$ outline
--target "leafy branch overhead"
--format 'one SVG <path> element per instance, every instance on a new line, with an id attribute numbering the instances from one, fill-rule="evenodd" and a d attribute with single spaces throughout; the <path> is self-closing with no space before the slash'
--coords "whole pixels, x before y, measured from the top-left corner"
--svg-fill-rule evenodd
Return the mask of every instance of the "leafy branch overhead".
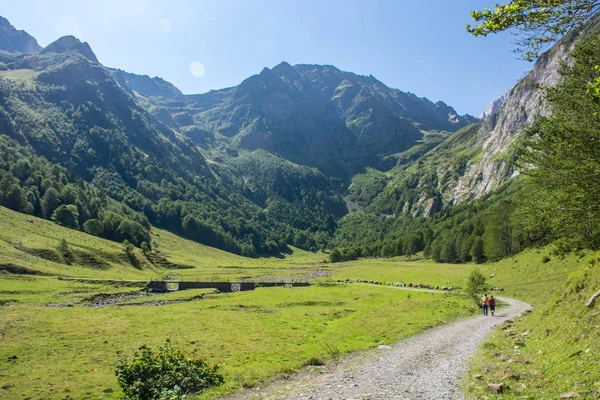
<path id="1" fill-rule="evenodd" d="M 477 25 L 467 25 L 466 30 L 475 36 L 483 36 L 508 30 L 515 30 L 516 46 L 515 52 L 520 54 L 522 58 L 531 61 L 536 59 L 540 51 L 566 33 L 584 24 L 594 16 L 600 8 L 600 1 L 596 0 L 513 0 L 506 4 L 495 5 L 493 9 L 487 9 L 471 11 L 471 16 Z"/>

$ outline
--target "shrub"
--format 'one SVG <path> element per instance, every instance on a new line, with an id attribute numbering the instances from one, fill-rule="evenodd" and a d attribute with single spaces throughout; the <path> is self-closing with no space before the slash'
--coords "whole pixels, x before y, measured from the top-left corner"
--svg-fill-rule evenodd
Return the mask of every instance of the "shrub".
<path id="1" fill-rule="evenodd" d="M 138 350 L 134 350 L 132 360 L 119 360 L 116 365 L 116 376 L 123 392 L 123 399 L 133 400 L 174 399 L 181 399 L 188 395 L 197 394 L 210 387 L 222 384 L 224 379 L 218 372 L 219 367 L 215 365 L 211 366 L 193 354 L 186 354 L 172 346 L 171 342 L 167 339 L 166 343 L 155 352 L 148 345 L 142 345 Z"/>
<path id="2" fill-rule="evenodd" d="M 65 238 L 62 238 L 57 246 L 58 251 L 64 259 L 67 265 L 70 265 L 74 260 L 74 255 L 68 243 Z"/>
<path id="3" fill-rule="evenodd" d="M 472 271 L 468 279 L 467 285 L 466 292 L 469 297 L 473 299 L 478 306 L 480 305 L 480 296 L 488 290 L 486 279 L 479 269 L 475 269 L 477 270 Z"/>

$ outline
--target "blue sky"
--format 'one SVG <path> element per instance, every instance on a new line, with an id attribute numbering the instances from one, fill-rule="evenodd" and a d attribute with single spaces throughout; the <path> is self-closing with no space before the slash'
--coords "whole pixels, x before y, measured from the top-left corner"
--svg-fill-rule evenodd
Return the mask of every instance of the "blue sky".
<path id="1" fill-rule="evenodd" d="M 434 101 L 441 100 L 456 108 L 458 112 L 479 115 L 488 103 L 513 86 L 533 65 L 514 58 L 509 32 L 480 39 L 470 36 L 463 27 L 470 22 L 469 10 L 492 6 L 495 1 L 479 0 L 388 0 L 297 0 L 113 0 L 93 1 L 71 0 L 3 0 L 1 12 L 16 28 L 28 31 L 43 47 L 63 35 L 72 34 L 89 43 L 101 62 L 105 65 L 136 73 L 162 77 L 176 85 L 185 93 L 199 93 L 239 84 L 244 79 L 284 60 L 290 63 L 332 64 L 341 69 L 365 75 L 373 75 L 388 86 L 411 92 Z"/>

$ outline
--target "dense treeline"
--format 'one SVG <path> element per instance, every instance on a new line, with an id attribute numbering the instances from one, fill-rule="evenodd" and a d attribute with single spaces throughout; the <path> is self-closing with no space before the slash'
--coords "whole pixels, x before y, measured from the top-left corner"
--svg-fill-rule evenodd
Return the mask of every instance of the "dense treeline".
<path id="1" fill-rule="evenodd" d="M 317 169 L 295 164 L 262 150 L 248 153 L 231 160 L 231 164 L 236 172 L 242 176 L 250 192 L 248 197 L 265 209 L 269 215 L 277 220 L 288 224 L 302 230 L 320 231 L 330 233 L 335 230 L 337 220 L 346 214 L 346 206 L 341 194 L 343 183 L 333 178 L 328 178 Z"/>
<path id="2" fill-rule="evenodd" d="M 330 255 L 331 261 L 341 261 L 365 257 L 388 257 L 404 255 L 411 256 L 422 251 L 424 255 L 438 262 L 460 263 L 465 262 L 482 262 L 488 260 L 495 260 L 517 253 L 525 247 L 541 241 L 541 238 L 531 238 L 523 227 L 515 210 L 520 198 L 519 193 L 524 187 L 522 179 L 514 179 L 497 191 L 467 205 L 452 206 L 430 218 L 420 217 L 379 215 L 365 212 L 356 212 L 345 217 L 341 222 L 332 243 L 333 249 Z"/>
<path id="3" fill-rule="evenodd" d="M 300 191 L 291 193 L 292 201 L 287 209 L 279 206 L 278 201 L 289 198 L 288 194 L 268 198 L 274 204 L 264 210 L 254 194 L 250 193 L 243 178 L 220 165 L 209 165 L 192 141 L 162 124 L 136 104 L 135 100 L 117 84 L 103 67 L 74 52 L 67 53 L 21 56 L 6 64 L 6 68 L 19 69 L 22 80 L 0 79 L 0 134 L 6 134 L 34 153 L 45 157 L 51 163 L 65 167 L 64 174 L 70 177 L 64 184 L 81 180 L 88 182 L 98 191 L 88 193 L 90 203 L 94 197 L 104 196 L 115 200 L 136 215 L 144 216 L 145 223 L 164 228 L 202 243 L 247 256 L 277 254 L 286 250 L 288 244 L 315 250 L 326 243 L 326 239 L 335 226 L 335 219 L 329 213 L 339 205 L 339 199 L 326 192 L 327 182 L 319 182 L 313 191 L 309 176 L 299 176 L 306 183 Z M 65 201 L 57 216 L 72 222 L 73 205 Z M 80 229 L 86 221 L 87 213 L 78 209 Z M 61 177 L 48 175 L 47 179 L 55 184 Z M 294 206 L 299 202 L 307 202 L 297 213 Z M 18 155 L 13 155 L 10 165 L 19 162 Z M 276 180 L 295 178 L 289 174 L 285 174 Z M 46 196 L 46 190 L 39 190 L 39 197 Z M 63 195 L 61 186 L 58 195 L 62 201 Z M 38 214 L 52 219 L 52 214 Z M 293 182 L 286 187 L 295 190 Z M 138 239 L 129 241 L 139 245 Z"/>
<path id="4" fill-rule="evenodd" d="M 111 199 L 98 189 L 80 179 L 75 179 L 66 169 L 33 154 L 31 150 L 20 146 L 14 141 L 4 135 L 0 135 L 0 204 L 13 210 L 52 220 L 61 225 L 74 229 L 82 230 L 90 234 L 118 241 L 126 240 L 138 246 L 145 242 L 150 245 L 149 222 L 145 215 Z"/>
<path id="5" fill-rule="evenodd" d="M 425 256 L 437 262 L 479 262 L 498 259 L 512 255 L 530 246 L 554 243 L 556 251 L 560 253 L 579 248 L 600 248 L 600 206 L 599 182 L 600 126 L 600 38 L 593 34 L 576 47 L 572 54 L 574 64 L 562 66 L 563 81 L 554 88 L 543 88 L 552 113 L 538 117 L 533 125 L 525 131 L 515 150 L 509 152 L 508 157 L 526 176 L 511 180 L 497 191 L 467 205 L 454 206 L 437 213 L 431 218 L 410 218 L 386 213 L 399 211 L 406 202 L 414 201 L 415 192 L 428 189 L 426 175 L 421 175 L 419 185 L 406 174 L 394 188 L 401 195 L 390 199 L 393 190 L 384 194 L 392 208 L 372 202 L 364 211 L 351 214 L 341 221 L 333 243 L 336 248 L 330 255 L 333 262 L 364 256 L 379 256 L 412 255 L 412 242 L 416 243 Z M 434 151 L 444 150 L 446 141 Z M 430 165 L 423 165 L 425 173 Z"/>

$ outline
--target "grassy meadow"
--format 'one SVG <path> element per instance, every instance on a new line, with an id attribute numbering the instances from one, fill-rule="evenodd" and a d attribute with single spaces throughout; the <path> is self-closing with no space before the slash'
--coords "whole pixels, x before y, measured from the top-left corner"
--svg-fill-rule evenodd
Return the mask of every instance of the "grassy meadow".
<path id="1" fill-rule="evenodd" d="M 360 284 L 331 284 L 332 279 L 364 279 L 395 282 L 399 281 L 443 285 L 464 281 L 472 266 L 437 265 L 421 262 L 365 260 L 333 265 L 325 262 L 326 256 L 297 250 L 283 258 L 249 259 L 203 246 L 158 229 L 153 229 L 153 250 L 169 264 L 152 263 L 137 249 L 138 268 L 134 268 L 125 255 L 122 245 L 61 227 L 51 222 L 0 208 L 0 388 L 0 397 L 10 399 L 37 398 L 120 398 L 120 393 L 114 373 L 114 362 L 142 344 L 160 346 L 168 337 L 185 351 L 194 351 L 221 367 L 227 381 L 224 385 L 200 396 L 208 398 L 258 384 L 271 377 L 297 370 L 306 365 L 325 362 L 346 353 L 389 343 L 450 320 L 472 314 L 474 308 L 461 296 L 448 293 L 421 293 Z M 317 279 L 314 286 L 302 288 L 259 288 L 250 292 L 220 294 L 213 290 L 193 290 L 154 295 L 138 295 L 144 280 L 167 276 L 176 279 L 224 280 L 255 279 Z M 76 257 L 68 264 L 56 248 L 63 237 Z M 118 296 L 110 306 L 91 307 L 99 296 Z M 130 282 L 113 282 L 116 278 Z"/>
<path id="2" fill-rule="evenodd" d="M 260 384 L 267 379 L 327 361 L 344 354 L 389 343 L 450 320 L 472 314 L 476 309 L 462 296 L 450 293 L 425 293 L 394 289 L 384 285 L 399 282 L 464 288 L 467 275 L 476 268 L 483 270 L 491 287 L 503 287 L 502 295 L 530 302 L 535 310 L 492 334 L 473 361 L 463 389 L 471 399 L 558 398 L 562 393 L 575 392 L 583 398 L 598 398 L 600 377 L 598 346 L 600 319 L 598 305 L 588 308 L 583 304 L 600 286 L 600 253 L 580 252 L 562 256 L 551 255 L 551 247 L 526 252 L 493 264 L 440 264 L 402 258 L 366 259 L 330 265 L 325 254 L 314 254 L 296 249 L 281 258 L 248 259 L 201 245 L 156 228 L 152 230 L 153 262 L 136 249 L 137 269 L 126 256 L 121 245 L 0 207 L 0 398 L 13 399 L 38 398 L 120 398 L 120 393 L 114 373 L 114 363 L 142 344 L 158 347 L 168 338 L 185 351 L 196 352 L 221 367 L 227 383 L 198 397 L 209 398 Z M 165 277 L 194 280 L 287 279 L 313 279 L 315 285 L 303 288 L 259 288 L 249 292 L 220 294 L 212 288 L 142 296 L 139 292 L 148 279 Z M 509 387 L 500 396 L 487 393 L 487 383 L 505 382 Z M 348 279 L 378 280 L 383 286 L 331 283 Z M 58 249 L 59 241 L 64 238 L 74 256 L 68 263 Z M 96 308 L 98 298 L 113 298 L 113 302 Z"/>
<path id="3" fill-rule="evenodd" d="M 522 299 L 533 305 L 533 312 L 514 319 L 513 323 L 507 324 L 494 332 L 484 344 L 472 362 L 470 372 L 464 383 L 464 389 L 470 399 L 555 399 L 570 393 L 578 398 L 591 399 L 600 398 L 600 323 L 599 300 L 591 307 L 586 307 L 586 302 L 600 287 L 600 253 L 582 251 L 563 256 L 552 255 L 549 247 L 538 250 L 529 250 L 516 257 L 486 267 L 493 285 L 504 287 L 506 296 Z M 505 383 L 508 388 L 498 395 L 487 392 L 487 383 Z M 473 379 L 474 375 L 482 375 L 482 379 Z"/>

